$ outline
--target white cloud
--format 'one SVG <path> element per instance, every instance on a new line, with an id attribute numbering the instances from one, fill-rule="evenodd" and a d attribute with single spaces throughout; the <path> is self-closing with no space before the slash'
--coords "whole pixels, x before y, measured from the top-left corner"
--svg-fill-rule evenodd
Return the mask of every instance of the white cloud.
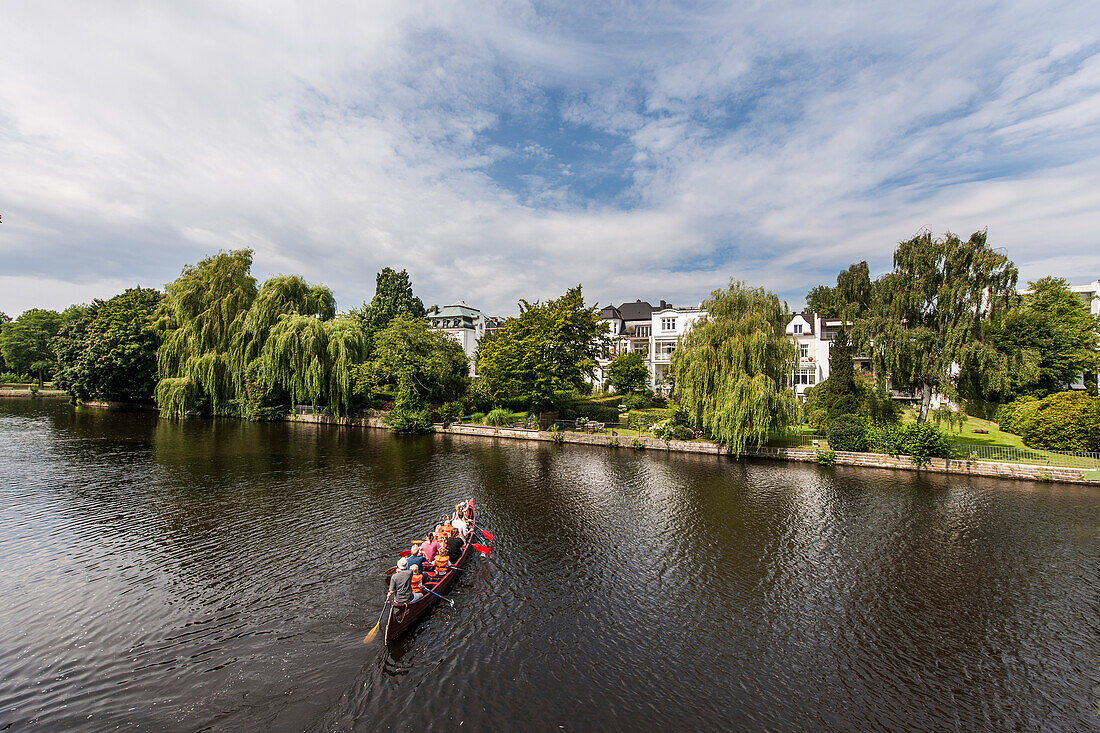
<path id="1" fill-rule="evenodd" d="M 95 6 L 39 3 L 8 7 L 0 33 L 0 253 L 0 308 L 8 312 L 104 297 L 133 284 L 163 285 L 184 265 L 220 248 L 254 247 L 257 276 L 292 271 L 334 287 L 343 308 L 370 297 L 377 268 L 407 267 L 426 302 L 467 301 L 498 312 L 512 312 L 517 298 L 551 298 L 579 280 L 592 300 L 662 298 L 692 304 L 733 276 L 779 290 L 792 300 L 858 258 L 886 268 L 894 244 L 924 226 L 963 233 L 988 226 L 992 243 L 1006 246 L 1025 276 L 1100 274 L 1096 242 L 1100 212 L 1090 199 L 1100 181 L 1100 58 L 1094 45 L 1097 10 L 1026 2 L 993 6 L 777 3 L 715 11 L 642 5 L 545 10 L 534 4 L 433 2 L 296 5 L 246 4 Z M 534 139 L 503 147 L 493 138 L 501 115 L 519 111 L 620 135 L 635 152 L 620 163 L 634 183 L 626 204 L 579 202 L 569 188 L 582 172 L 575 161 L 557 166 L 557 176 L 516 168 L 525 192 L 511 192 L 488 173 L 492 161 L 553 160 L 552 142 Z M 602 146 L 582 143 L 596 157 Z"/>

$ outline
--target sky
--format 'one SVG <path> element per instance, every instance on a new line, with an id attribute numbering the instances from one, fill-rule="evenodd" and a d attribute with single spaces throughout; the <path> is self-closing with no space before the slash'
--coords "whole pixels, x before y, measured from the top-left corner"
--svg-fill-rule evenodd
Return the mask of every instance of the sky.
<path id="1" fill-rule="evenodd" d="M 223 249 L 252 248 L 257 278 L 292 272 L 333 289 L 342 310 L 370 299 L 379 268 L 407 269 L 425 305 L 465 301 L 492 314 L 515 314 L 517 299 L 546 300 L 581 282 L 590 304 L 650 299 L 692 306 L 734 278 L 772 289 L 797 309 L 812 285 L 833 282 L 838 271 L 865 258 L 874 275 L 889 270 L 894 246 L 925 229 L 967 235 L 980 229 L 1018 265 L 1022 282 L 1051 274 L 1079 283 L 1100 279 L 1100 3 L 1071 2 L 614 2 L 175 2 L 44 2 L 7 4 L 0 28 L 0 310 L 13 316 L 30 307 L 62 308 L 138 285 L 162 287 L 185 267 Z"/>

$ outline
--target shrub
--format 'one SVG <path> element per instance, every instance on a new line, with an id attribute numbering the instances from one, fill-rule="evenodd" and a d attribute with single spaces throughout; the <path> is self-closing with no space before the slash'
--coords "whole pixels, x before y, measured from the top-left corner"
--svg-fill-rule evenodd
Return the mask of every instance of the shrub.
<path id="1" fill-rule="evenodd" d="M 481 412 L 475 412 L 470 416 L 471 423 L 478 424 L 484 424 L 486 417 L 485 413 Z"/>
<path id="2" fill-rule="evenodd" d="M 844 414 L 838 416 L 829 422 L 827 436 L 830 447 L 835 450 L 848 451 L 865 451 L 867 447 L 867 429 L 865 421 L 861 416 L 854 414 Z"/>
<path id="3" fill-rule="evenodd" d="M 557 424 L 551 426 L 549 433 L 551 438 L 555 443 L 560 444 L 564 443 L 564 436 L 561 431 Z"/>
<path id="4" fill-rule="evenodd" d="M 634 449 L 639 450 L 645 450 L 646 446 L 645 442 L 638 438 L 633 438 L 631 441 L 631 445 Z"/>
<path id="5" fill-rule="evenodd" d="M 930 457 L 950 458 L 954 455 L 954 451 L 946 436 L 932 424 L 926 422 L 922 424 L 910 423 L 895 425 L 869 426 L 867 430 L 867 444 L 871 451 L 893 455 L 909 455 L 919 464 L 926 463 Z"/>
<path id="6" fill-rule="evenodd" d="M 512 413 L 507 410 L 500 408 L 495 408 L 485 416 L 485 424 L 498 427 L 507 425 L 512 418 Z"/>
<path id="7" fill-rule="evenodd" d="M 1026 426 L 1033 415 L 1038 401 L 1036 397 L 1020 397 L 998 409 L 995 420 L 998 424 L 1001 430 L 1018 435 L 1023 435 Z"/>
<path id="8" fill-rule="evenodd" d="M 438 409 L 437 414 L 440 422 L 449 423 L 460 420 L 464 412 L 464 404 L 458 401 L 446 402 Z"/>
<path id="9" fill-rule="evenodd" d="M 1100 400 L 1079 391 L 1068 391 L 1054 394 L 1028 405 L 1023 422 L 1021 435 L 1028 446 L 1041 449 L 1071 451 L 1100 451 L 1100 444 L 1097 439 L 1100 428 L 1096 425 L 1100 419 Z"/>
<path id="10" fill-rule="evenodd" d="M 19 374 L 11 372 L 7 372 L 3 373 L 0 373 L 0 384 L 25 384 L 35 382 L 37 381 L 36 377 L 25 374 Z"/>
<path id="11" fill-rule="evenodd" d="M 633 393 L 627 395 L 623 400 L 623 405 L 629 410 L 638 410 L 647 409 L 652 406 L 653 401 L 650 395 L 643 393 Z"/>
<path id="12" fill-rule="evenodd" d="M 671 440 L 690 440 L 694 438 L 694 434 L 692 430 L 686 426 L 674 424 L 670 419 L 653 424 L 650 428 L 654 435 L 667 443 Z"/>
<path id="13" fill-rule="evenodd" d="M 834 466 L 836 455 L 834 450 L 818 449 L 815 452 L 815 459 L 816 463 L 826 466 Z"/>
<path id="14" fill-rule="evenodd" d="M 408 434 L 426 433 L 431 431 L 431 422 L 429 412 L 426 406 L 417 407 L 413 406 L 398 406 L 386 414 L 383 420 L 395 433 Z"/>
<path id="15" fill-rule="evenodd" d="M 621 445 L 617 437 L 613 437 L 608 441 L 608 447 L 614 449 L 612 448 L 617 448 Z"/>

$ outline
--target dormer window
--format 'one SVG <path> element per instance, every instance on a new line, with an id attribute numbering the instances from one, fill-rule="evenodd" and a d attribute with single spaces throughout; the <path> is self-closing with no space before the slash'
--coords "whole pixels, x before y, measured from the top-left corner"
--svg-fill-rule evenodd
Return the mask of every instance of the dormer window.
<path id="1" fill-rule="evenodd" d="M 803 324 L 799 323 L 795 323 L 793 326 L 793 334 L 803 334 Z"/>

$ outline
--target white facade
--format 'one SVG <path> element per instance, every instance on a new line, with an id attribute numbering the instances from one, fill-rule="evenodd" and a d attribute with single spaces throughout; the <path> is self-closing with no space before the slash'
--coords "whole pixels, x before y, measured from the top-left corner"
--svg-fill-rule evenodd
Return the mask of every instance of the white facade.
<path id="1" fill-rule="evenodd" d="M 475 357 L 478 345 L 485 332 L 490 319 L 477 309 L 467 305 L 463 300 L 458 303 L 446 306 L 437 310 L 429 311 L 427 317 L 431 328 L 448 334 L 461 346 L 469 362 L 470 376 L 476 376 L 476 366 Z"/>
<path id="2" fill-rule="evenodd" d="M 666 376 L 672 353 L 678 345 L 678 340 L 689 331 L 697 321 L 706 317 L 708 313 L 700 308 L 677 308 L 670 306 L 654 310 L 651 317 L 650 331 L 649 362 L 651 378 L 655 390 L 665 394 L 669 392 L 671 386 Z"/>

